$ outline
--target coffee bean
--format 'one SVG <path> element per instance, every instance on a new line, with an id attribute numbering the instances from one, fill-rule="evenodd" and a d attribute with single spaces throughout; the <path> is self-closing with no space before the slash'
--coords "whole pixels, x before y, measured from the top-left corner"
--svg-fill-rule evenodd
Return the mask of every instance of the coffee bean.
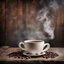
<path id="1" fill-rule="evenodd" d="M 16 56 L 13 57 L 16 58 Z"/>
<path id="2" fill-rule="evenodd" d="M 40 53 L 43 54 L 43 52 Z"/>
<path id="3" fill-rule="evenodd" d="M 55 53 L 54 55 L 57 56 L 59 55 Z"/>
<path id="4" fill-rule="evenodd" d="M 38 55 L 38 53 L 34 54 L 37 55 Z"/>
<path id="5" fill-rule="evenodd" d="M 23 59 L 23 57 L 20 58 Z"/>
<path id="6" fill-rule="evenodd" d="M 29 59 L 29 57 L 26 57 L 26 59 Z"/>
<path id="7" fill-rule="evenodd" d="M 20 58 L 19 55 L 18 58 Z"/>

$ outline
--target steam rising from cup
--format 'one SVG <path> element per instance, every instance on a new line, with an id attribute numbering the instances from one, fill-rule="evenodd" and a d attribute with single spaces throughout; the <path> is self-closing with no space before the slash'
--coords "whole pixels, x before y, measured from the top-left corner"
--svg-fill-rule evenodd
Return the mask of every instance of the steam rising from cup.
<path id="1" fill-rule="evenodd" d="M 46 32 L 50 37 L 49 36 L 48 39 L 53 39 L 54 37 L 54 27 L 52 27 L 52 19 L 50 15 L 48 18 L 47 14 L 48 16 L 49 12 L 48 8 L 44 8 L 40 10 L 37 15 L 36 20 L 39 22 L 41 22 L 44 28 L 43 27 L 44 32 Z M 45 40 L 47 38 L 47 37 L 46 36 Z"/>
<path id="2" fill-rule="evenodd" d="M 59 6 L 60 8 L 61 6 L 62 5 L 58 4 L 57 0 L 50 0 L 49 5 L 48 3 L 48 7 L 45 6 L 43 7 L 39 10 L 38 11 L 36 14 L 36 15 L 34 18 L 33 15 L 35 12 L 34 10 L 29 11 L 33 14 L 29 14 L 28 13 L 27 18 L 29 18 L 29 20 L 27 21 L 33 22 L 36 24 L 31 24 L 31 23 L 26 25 L 28 25 L 28 26 L 27 30 L 21 28 L 22 26 L 19 27 L 19 29 L 14 32 L 15 37 L 12 38 L 15 40 L 18 39 L 16 40 L 22 41 L 26 39 L 31 39 L 36 40 L 34 39 L 39 40 L 37 39 L 43 40 L 50 39 L 54 39 L 55 35 L 54 37 L 54 27 L 52 26 L 53 18 L 52 16 L 54 15 L 50 14 L 49 16 L 50 11 L 51 10 L 49 9 L 58 10 Z M 45 0 L 40 0 L 40 6 L 44 1 Z M 41 29 L 42 27 L 42 31 Z M 42 2 L 42 3 L 41 4 L 41 2 Z M 62 3 L 63 3 L 63 2 L 62 1 Z M 35 18 L 35 21 L 34 19 Z M 36 23 L 36 22 L 37 22 L 38 23 Z M 40 25 L 41 25 L 41 26 L 40 27 Z M 15 38 L 16 39 L 14 39 L 14 38 Z M 63 0 L 63 1 L 64 1 L 64 0 Z"/>

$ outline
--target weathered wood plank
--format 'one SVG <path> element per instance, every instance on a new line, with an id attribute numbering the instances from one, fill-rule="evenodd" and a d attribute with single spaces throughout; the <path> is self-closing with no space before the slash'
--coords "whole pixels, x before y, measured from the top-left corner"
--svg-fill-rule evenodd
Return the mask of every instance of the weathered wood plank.
<path id="1" fill-rule="evenodd" d="M 10 53 L 15 52 L 21 50 L 18 48 L 9 48 L 3 53 L 2 54 L 0 57 L 0 61 L 21 61 L 19 60 L 24 61 L 39 61 L 37 60 L 42 61 L 64 61 L 64 48 L 51 48 L 48 50 L 59 54 L 59 56 L 55 58 L 51 58 L 45 59 L 47 58 L 37 57 L 28 59 L 22 58 L 24 59 L 18 58 L 8 57 L 7 55 Z"/>
<path id="2" fill-rule="evenodd" d="M 14 43 L 15 41 L 15 39 L 13 38 L 15 38 L 13 33 L 17 28 L 17 20 L 18 10 L 17 12 L 18 8 L 17 0 L 6 0 L 6 29 L 7 37 L 6 35 L 7 41 L 6 45 L 7 44 L 10 45 L 8 44 L 12 45 L 12 43 L 13 43 L 13 47 L 14 45 L 13 41 Z M 9 43 L 10 41 L 11 43 L 11 44 Z"/>
<path id="3" fill-rule="evenodd" d="M 5 28 L 6 30 L 5 26 L 6 28 L 5 23 L 6 22 L 5 15 L 5 0 L 0 0 L 0 42 L 3 42 L 1 43 L 0 44 L 1 46 L 2 44 L 5 45 L 5 37 L 6 39 L 5 35 L 5 30 L 6 32 Z"/>

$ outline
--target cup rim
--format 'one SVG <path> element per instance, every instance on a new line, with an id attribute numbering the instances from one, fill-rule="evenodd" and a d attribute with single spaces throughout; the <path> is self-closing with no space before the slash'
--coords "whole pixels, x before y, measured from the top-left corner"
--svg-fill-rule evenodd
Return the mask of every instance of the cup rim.
<path id="1" fill-rule="evenodd" d="M 25 40 L 24 43 L 32 41 L 36 41 L 44 42 L 44 40 Z M 36 42 L 38 43 L 40 42 Z"/>

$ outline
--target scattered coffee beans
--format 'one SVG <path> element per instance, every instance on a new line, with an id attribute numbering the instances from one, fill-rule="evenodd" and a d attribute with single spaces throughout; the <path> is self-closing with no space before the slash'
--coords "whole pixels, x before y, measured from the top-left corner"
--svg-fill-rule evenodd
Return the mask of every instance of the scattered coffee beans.
<path id="1" fill-rule="evenodd" d="M 10 57 L 19 58 L 24 59 L 22 58 L 29 59 L 33 57 L 29 56 L 28 57 L 22 54 L 24 53 L 21 51 L 16 51 L 18 52 L 13 52 L 7 55 Z M 60 55 L 58 55 L 58 54 L 50 51 L 46 51 L 44 55 L 40 56 L 47 59 L 50 58 L 54 58 Z M 36 55 L 38 55 L 37 53 Z M 34 56 L 33 58 L 35 58 Z"/>
<path id="2" fill-rule="evenodd" d="M 19 58 L 23 59 L 23 58 L 27 59 L 31 58 L 24 55 L 23 56 L 23 52 L 21 51 L 16 51 L 18 52 L 13 52 L 7 55 L 10 57 L 18 58 L 19 60 Z"/>
<path id="3" fill-rule="evenodd" d="M 54 58 L 58 56 L 60 56 L 56 53 L 48 51 L 50 52 L 47 52 L 46 50 L 46 54 L 45 54 L 41 57 L 46 58 Z"/>

